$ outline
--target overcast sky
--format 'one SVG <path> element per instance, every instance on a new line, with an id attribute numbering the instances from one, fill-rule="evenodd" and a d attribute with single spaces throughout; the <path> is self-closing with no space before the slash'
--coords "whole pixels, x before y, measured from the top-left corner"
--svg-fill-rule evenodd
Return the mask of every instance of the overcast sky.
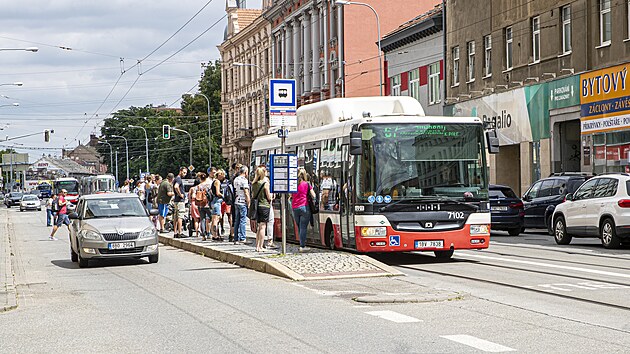
<path id="1" fill-rule="evenodd" d="M 139 68 L 133 66 L 157 48 L 207 4 L 208 0 L 63 0 L 45 1 L 39 0 L 3 0 L 0 15 L 0 49 L 38 47 L 39 53 L 0 50 L 0 84 L 23 82 L 23 86 L 1 85 L 0 94 L 8 97 L 0 97 L 0 130 L 0 148 L 4 148 L 6 135 L 11 137 L 52 129 L 56 130 L 49 143 L 44 143 L 43 134 L 14 141 L 29 147 L 47 148 L 74 147 L 78 141 L 85 142 L 97 123 L 111 112 L 132 106 L 159 105 L 163 104 L 178 107 L 181 95 L 196 86 L 202 72 L 201 63 L 220 58 L 216 46 L 221 43 L 225 26 L 225 0 L 214 0 L 182 30 L 162 47 L 141 63 L 140 72 L 145 72 L 123 100 L 119 102 L 138 77 Z M 60 150 L 26 150 L 16 145 L 18 152 L 29 152 L 32 161 L 43 153 L 60 154 Z M 217 21 L 221 22 L 180 52 L 161 65 L 155 66 L 181 49 Z M 249 0 L 248 8 L 260 7 L 260 0 Z M 118 82 L 109 99 L 105 100 L 119 78 Z M 10 105 L 14 103 L 19 103 L 18 108 Z M 120 77 L 123 69 L 128 71 Z M 73 49 L 64 50 L 60 46 Z"/>

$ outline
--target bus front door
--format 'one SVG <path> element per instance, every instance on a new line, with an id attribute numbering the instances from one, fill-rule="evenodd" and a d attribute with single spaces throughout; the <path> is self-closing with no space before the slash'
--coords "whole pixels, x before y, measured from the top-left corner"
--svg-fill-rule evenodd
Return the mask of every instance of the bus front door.
<path id="1" fill-rule="evenodd" d="M 355 247 L 354 218 L 352 206 L 350 203 L 352 190 L 351 165 L 349 160 L 348 145 L 342 145 L 342 181 L 340 191 L 340 198 L 341 202 L 340 205 L 341 215 L 340 219 L 341 223 L 340 227 L 343 245 L 345 247 Z"/>

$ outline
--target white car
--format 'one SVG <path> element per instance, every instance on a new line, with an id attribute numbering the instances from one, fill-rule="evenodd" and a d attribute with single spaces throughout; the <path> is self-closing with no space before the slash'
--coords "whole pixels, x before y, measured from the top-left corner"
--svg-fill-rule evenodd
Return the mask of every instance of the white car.
<path id="1" fill-rule="evenodd" d="M 36 210 L 41 211 L 41 203 L 37 195 L 30 194 L 27 194 L 23 195 L 20 201 L 20 211 L 29 210 Z"/>
<path id="2" fill-rule="evenodd" d="M 573 237 L 595 237 L 600 238 L 605 248 L 618 248 L 621 243 L 630 243 L 630 175 L 625 173 L 596 176 L 586 181 L 572 194 L 568 194 L 565 201 L 557 206 L 552 216 L 554 236 L 556 243 L 564 245 L 569 244 Z"/>

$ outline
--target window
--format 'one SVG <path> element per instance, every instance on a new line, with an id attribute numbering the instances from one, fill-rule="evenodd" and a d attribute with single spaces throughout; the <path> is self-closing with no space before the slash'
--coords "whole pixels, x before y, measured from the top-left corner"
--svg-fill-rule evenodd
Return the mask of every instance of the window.
<path id="1" fill-rule="evenodd" d="M 505 30 L 505 35 L 506 45 L 505 49 L 506 59 L 506 69 L 508 70 L 512 69 L 513 65 L 513 59 L 512 61 L 513 53 L 513 36 L 512 27 L 506 27 Z"/>
<path id="2" fill-rule="evenodd" d="M 471 41 L 467 43 L 467 47 L 468 67 L 468 80 L 469 82 L 474 81 L 475 77 L 474 76 L 474 67 L 475 45 L 475 41 Z"/>
<path id="3" fill-rule="evenodd" d="M 429 65 L 428 72 L 428 82 L 429 100 L 429 104 L 435 104 L 441 102 L 440 95 L 440 62 L 436 62 Z"/>
<path id="4" fill-rule="evenodd" d="M 452 48 L 453 68 L 453 72 L 452 85 L 455 86 L 459 84 L 459 46 L 457 46 Z"/>
<path id="5" fill-rule="evenodd" d="M 419 69 L 416 69 L 409 72 L 409 96 L 414 98 L 417 100 L 421 99 L 420 98 L 419 89 Z"/>
<path id="6" fill-rule="evenodd" d="M 561 8 L 562 31 L 562 54 L 570 53 L 572 49 L 571 44 L 571 10 L 570 6 L 565 6 Z"/>
<path id="7" fill-rule="evenodd" d="M 553 179 L 551 180 L 547 180 L 543 181 L 543 182 L 538 193 L 537 197 L 548 197 L 552 196 L 552 192 L 555 181 Z"/>
<path id="8" fill-rule="evenodd" d="M 600 45 L 609 45 L 611 42 L 611 30 L 612 32 L 611 23 L 611 0 L 599 0 L 600 20 Z"/>
<path id="9" fill-rule="evenodd" d="M 576 191 L 574 195 L 573 200 L 576 200 L 587 199 L 591 197 L 593 190 L 598 180 L 596 179 L 591 179 L 586 182 Z"/>
<path id="10" fill-rule="evenodd" d="M 530 201 L 538 196 L 539 191 L 540 187 L 541 189 L 542 181 L 538 181 L 540 182 L 535 183 L 525 195 L 524 198 L 524 200 Z"/>
<path id="11" fill-rule="evenodd" d="M 540 17 L 535 17 L 533 18 L 532 19 L 532 50 L 533 62 L 536 63 L 540 61 Z"/>
<path id="12" fill-rule="evenodd" d="M 391 96 L 400 96 L 401 94 L 401 84 L 400 75 L 397 75 L 390 78 L 391 82 Z"/>
<path id="13" fill-rule="evenodd" d="M 484 77 L 489 77 L 492 75 L 491 64 L 491 52 L 492 44 L 491 35 L 488 35 L 484 37 Z"/>

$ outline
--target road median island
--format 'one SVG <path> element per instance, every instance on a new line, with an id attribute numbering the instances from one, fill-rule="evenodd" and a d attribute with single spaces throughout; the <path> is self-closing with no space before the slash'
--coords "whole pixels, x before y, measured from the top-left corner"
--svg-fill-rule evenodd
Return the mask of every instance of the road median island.
<path id="1" fill-rule="evenodd" d="M 287 255 L 281 255 L 279 249 L 267 249 L 263 252 L 256 252 L 253 246 L 254 238 L 249 238 L 246 244 L 236 244 L 229 242 L 203 241 L 199 238 L 174 239 L 171 235 L 160 235 L 159 240 L 162 244 L 199 254 L 224 262 L 235 264 L 242 267 L 290 279 L 296 281 L 336 279 L 349 278 L 382 277 L 400 276 L 404 274 L 389 266 L 364 255 L 320 249 L 312 249 L 307 252 L 300 253 L 296 245 L 287 245 Z"/>
<path id="2" fill-rule="evenodd" d="M 17 308 L 18 304 L 17 299 L 17 290 L 15 284 L 15 276 L 13 268 L 13 262 L 12 241 L 14 231 L 10 222 L 8 212 L 5 210 L 0 214 L 3 220 L 0 224 L 0 313 L 6 312 Z"/>

